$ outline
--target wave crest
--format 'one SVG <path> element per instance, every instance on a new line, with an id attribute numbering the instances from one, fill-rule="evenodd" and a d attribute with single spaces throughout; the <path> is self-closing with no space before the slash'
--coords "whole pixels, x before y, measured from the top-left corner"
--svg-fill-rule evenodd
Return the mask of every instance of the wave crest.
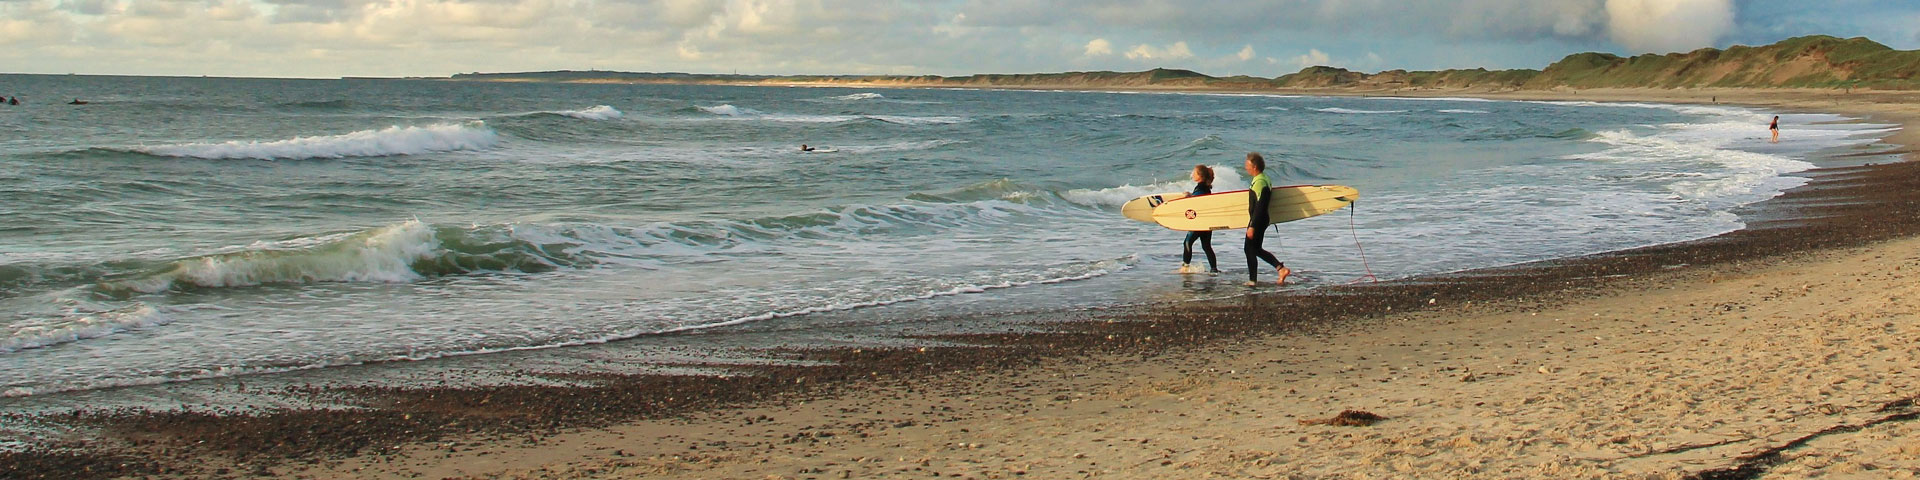
<path id="1" fill-rule="evenodd" d="M 590 108 L 575 110 L 567 110 L 548 112 L 553 114 L 575 118 L 589 120 L 612 120 L 622 118 L 624 113 L 608 105 L 598 105 Z"/>
<path id="2" fill-rule="evenodd" d="M 714 106 L 696 106 L 698 110 L 709 114 L 738 119 L 748 119 L 778 122 L 805 123 L 840 123 L 867 120 L 903 125 L 935 125 L 965 123 L 972 119 L 954 116 L 909 116 L 887 115 L 835 115 L 783 114 L 769 113 L 729 104 Z"/>
<path id="3" fill-rule="evenodd" d="M 148 306 L 138 304 L 129 307 L 64 318 L 58 323 L 11 327 L 0 339 L 0 353 L 8 353 L 26 349 L 37 348 L 106 336 L 129 330 L 163 325 L 173 322 L 172 318 Z"/>
<path id="4" fill-rule="evenodd" d="M 760 115 L 762 112 L 748 108 L 744 108 L 729 104 L 720 105 L 711 107 L 703 106 L 695 107 L 699 110 L 710 114 L 728 116 L 741 116 Z"/>
<path id="5" fill-rule="evenodd" d="M 458 125 L 411 126 L 407 127 L 395 126 L 377 130 L 364 130 L 340 135 L 301 137 L 276 141 L 231 141 L 219 143 L 201 143 L 135 148 L 133 152 L 159 156 L 210 159 L 299 160 L 304 159 L 398 156 L 448 151 L 481 150 L 495 146 L 499 135 L 479 121 Z"/>
<path id="6" fill-rule="evenodd" d="M 1099 189 L 1078 189 L 1061 192 L 1060 197 L 1070 202 L 1088 206 L 1105 207 L 1115 207 L 1142 196 L 1173 192 L 1186 193 L 1193 189 L 1195 183 L 1190 180 L 1180 180 L 1138 185 L 1128 185 Z M 1237 168 L 1223 165 L 1211 165 L 1215 176 L 1213 184 L 1215 191 L 1232 190 L 1246 184 Z"/>
<path id="7" fill-rule="evenodd" d="M 397 283 L 417 280 L 423 277 L 412 269 L 413 262 L 429 259 L 441 247 L 431 228 L 417 220 L 349 235 L 324 237 L 301 242 L 318 244 L 302 248 L 259 248 L 174 261 L 158 273 L 102 285 L 109 291 L 129 290 L 144 293 L 155 293 L 181 286 L 208 287 L 234 287 L 281 283 L 344 282 L 370 282 Z"/>
<path id="8" fill-rule="evenodd" d="M 1381 114 L 1404 113 L 1408 111 L 1404 110 L 1373 110 L 1351 109 L 1336 107 L 1330 107 L 1326 108 L 1313 108 L 1312 110 L 1325 113 L 1348 114 Z"/>

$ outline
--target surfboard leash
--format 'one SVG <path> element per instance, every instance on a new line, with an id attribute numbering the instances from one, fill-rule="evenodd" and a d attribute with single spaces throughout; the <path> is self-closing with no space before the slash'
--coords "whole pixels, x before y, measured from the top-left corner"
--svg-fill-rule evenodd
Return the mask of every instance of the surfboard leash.
<path id="1" fill-rule="evenodd" d="M 1365 270 L 1365 275 L 1347 284 L 1351 285 L 1359 283 L 1363 281 L 1377 283 L 1377 278 L 1373 273 L 1363 247 L 1357 235 L 1357 228 L 1355 218 L 1357 207 L 1357 199 L 1348 206 L 1349 210 L 1349 222 L 1350 232 L 1363 263 L 1363 267 Z"/>

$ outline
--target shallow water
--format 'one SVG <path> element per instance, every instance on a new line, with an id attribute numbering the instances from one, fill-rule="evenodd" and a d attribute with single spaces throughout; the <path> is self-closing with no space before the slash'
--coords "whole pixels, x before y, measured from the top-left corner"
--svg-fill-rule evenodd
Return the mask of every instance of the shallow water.
<path id="1" fill-rule="evenodd" d="M 953 90 L 901 90 L 23 76 L 0 76 L 29 102 L 0 112 L 0 359 L 0 394 L 16 397 L 113 386 L 576 345 L 699 330 L 739 340 L 699 339 L 731 346 L 813 336 L 838 324 L 893 328 L 945 315 L 1055 310 L 1245 294 L 1238 231 L 1215 234 L 1225 276 L 1177 277 L 1180 233 L 1122 219 L 1117 206 L 1141 194 L 1189 190 L 1185 172 L 1196 163 L 1219 167 L 1218 191 L 1245 187 L 1238 165 L 1246 151 L 1266 153 L 1276 183 L 1336 183 L 1358 187 L 1363 198 L 1352 211 L 1281 225 L 1270 247 L 1297 269 L 1304 288 L 1350 281 L 1366 273 L 1353 241 L 1364 241 L 1373 274 L 1392 278 L 1599 252 L 1711 236 L 1741 227 L 1732 210 L 1800 184 L 1813 152 L 1864 144 L 1885 127 L 1824 115 L 1787 115 L 1786 143 L 1765 143 L 1767 115 L 1738 108 L 1568 102 Z M 718 355 L 711 350 L 642 351 L 641 355 Z M 802 142 L 832 151 L 801 153 Z M 85 107 L 52 100 L 85 97 Z"/>

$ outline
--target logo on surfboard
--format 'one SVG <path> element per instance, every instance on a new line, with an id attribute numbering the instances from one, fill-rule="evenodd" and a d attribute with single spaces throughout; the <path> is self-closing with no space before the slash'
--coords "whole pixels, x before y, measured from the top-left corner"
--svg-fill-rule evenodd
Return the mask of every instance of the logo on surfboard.
<path id="1" fill-rule="evenodd" d="M 1195 219 L 1197 216 L 1196 210 L 1189 209 L 1184 212 L 1185 218 L 1190 219 Z"/>

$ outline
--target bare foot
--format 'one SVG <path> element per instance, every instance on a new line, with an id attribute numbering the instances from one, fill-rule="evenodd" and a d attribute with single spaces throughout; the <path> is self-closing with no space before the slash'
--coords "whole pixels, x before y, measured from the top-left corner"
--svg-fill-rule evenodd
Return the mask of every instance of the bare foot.
<path id="1" fill-rule="evenodd" d="M 1278 279 L 1276 280 L 1276 284 L 1284 284 L 1286 280 L 1290 275 L 1292 273 L 1290 269 L 1285 267 L 1281 267 L 1277 269 L 1277 273 Z"/>

